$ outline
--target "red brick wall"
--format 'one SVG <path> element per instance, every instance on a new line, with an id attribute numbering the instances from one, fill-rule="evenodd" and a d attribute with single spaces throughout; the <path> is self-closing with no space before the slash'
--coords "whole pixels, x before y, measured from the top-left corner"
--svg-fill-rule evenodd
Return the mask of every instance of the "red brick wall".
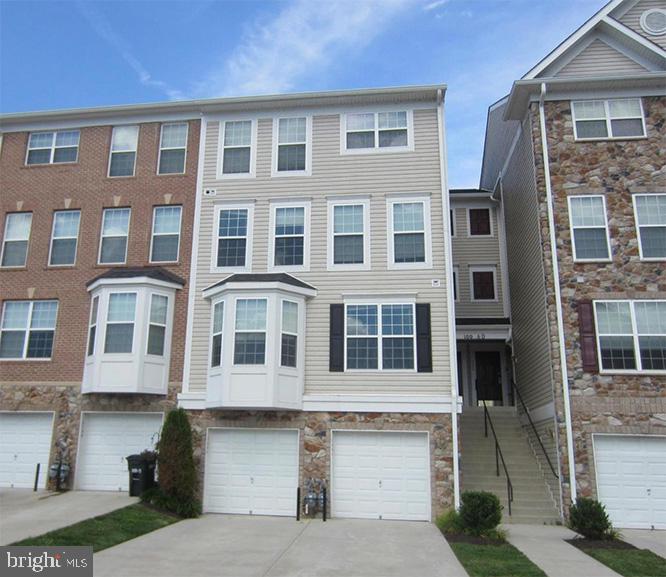
<path id="1" fill-rule="evenodd" d="M 78 162 L 71 164 L 25 166 L 28 132 L 4 134 L 0 156 L 0 238 L 4 237 L 5 213 L 19 210 L 33 213 L 26 267 L 19 269 L 0 269 L 0 299 L 58 299 L 59 307 L 52 360 L 0 361 L 0 382 L 80 382 L 82 377 L 90 302 L 85 283 L 110 267 L 97 265 L 103 208 L 118 206 L 132 208 L 126 266 L 144 266 L 149 264 L 153 206 L 167 204 L 166 195 L 172 195 L 168 203 L 183 206 L 179 260 L 177 264 L 162 265 L 188 282 L 196 189 L 200 121 L 190 121 L 185 175 L 156 175 L 161 123 L 148 123 L 140 125 L 135 177 L 107 178 L 112 125 L 81 128 Z M 81 209 L 79 240 L 75 267 L 55 268 L 47 266 L 54 210 Z M 170 381 L 180 381 L 182 377 L 188 290 L 187 284 L 183 290 L 177 291 L 171 356 Z"/>

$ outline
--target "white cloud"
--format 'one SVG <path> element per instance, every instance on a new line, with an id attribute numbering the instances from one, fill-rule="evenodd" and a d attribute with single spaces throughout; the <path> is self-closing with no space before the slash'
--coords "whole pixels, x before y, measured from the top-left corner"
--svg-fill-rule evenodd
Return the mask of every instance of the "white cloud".
<path id="1" fill-rule="evenodd" d="M 429 3 L 423 7 L 424 12 L 425 11 L 431 11 L 440 7 L 444 5 L 450 1 L 448 0 L 436 0 Z"/>
<path id="2" fill-rule="evenodd" d="M 342 52 L 350 49 L 357 50 L 367 45 L 379 34 L 414 0 L 347 0 L 322 2 L 310 0 L 292 0 L 274 18 L 266 22 L 255 22 L 231 56 L 210 72 L 205 79 L 195 84 L 193 91 L 194 95 L 210 97 L 237 94 L 254 94 L 290 91 L 299 81 L 316 76 L 321 76 Z"/>

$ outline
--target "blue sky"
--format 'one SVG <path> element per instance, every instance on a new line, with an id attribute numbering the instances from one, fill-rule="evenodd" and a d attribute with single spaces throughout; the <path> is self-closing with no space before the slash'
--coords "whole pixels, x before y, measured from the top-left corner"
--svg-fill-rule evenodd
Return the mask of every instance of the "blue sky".
<path id="1" fill-rule="evenodd" d="M 450 186 L 478 186 L 487 106 L 509 92 L 510 85 L 604 4 L 604 0 L 401 0 L 161 1 L 60 1 L 0 0 L 0 111 L 7 112 L 161 101 L 170 99 L 416 84 L 446 83 Z"/>

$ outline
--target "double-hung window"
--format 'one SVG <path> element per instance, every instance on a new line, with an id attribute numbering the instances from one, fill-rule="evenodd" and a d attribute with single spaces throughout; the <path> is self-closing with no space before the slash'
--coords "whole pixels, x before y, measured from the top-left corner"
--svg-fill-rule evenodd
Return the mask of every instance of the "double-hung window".
<path id="1" fill-rule="evenodd" d="M 345 149 L 349 151 L 394 150 L 406 149 L 410 148 L 409 123 L 408 111 L 390 111 L 392 112 L 364 113 L 352 113 L 345 115 Z"/>
<path id="2" fill-rule="evenodd" d="M 249 206 L 218 207 L 217 218 L 217 233 L 215 251 L 215 268 L 224 269 L 249 270 L 251 261 L 252 229 L 252 220 L 253 208 Z"/>
<path id="3" fill-rule="evenodd" d="M 234 365 L 265 365 L 266 348 L 267 299 L 244 299 L 238 298 L 236 304 L 234 346 Z"/>
<path id="4" fill-rule="evenodd" d="M 637 194 L 633 196 L 636 225 L 638 232 L 640 252 L 641 258 L 647 260 L 666 260 L 666 194 Z"/>
<path id="5" fill-rule="evenodd" d="M 572 196 L 568 198 L 574 261 L 605 261 L 610 260 L 610 249 L 606 213 L 605 197 L 601 195 Z"/>
<path id="6" fill-rule="evenodd" d="M 44 300 L 42 301 L 5 301 L 3 309 L 2 320 L 0 324 L 0 359 L 49 359 L 52 354 L 58 307 L 58 302 L 54 300 Z"/>
<path id="7" fill-rule="evenodd" d="M 139 130 L 137 125 L 131 126 L 117 126 L 113 128 L 111 143 L 109 165 L 109 177 L 120 177 L 133 176 L 135 169 Z"/>
<path id="8" fill-rule="evenodd" d="M 370 264 L 369 243 L 369 199 L 359 200 L 329 201 L 329 218 L 328 269 L 369 269 Z"/>
<path id="9" fill-rule="evenodd" d="M 310 145 L 311 121 L 310 117 L 277 118 L 274 127 L 276 134 L 273 175 L 303 174 L 310 174 Z"/>
<path id="10" fill-rule="evenodd" d="M 98 319 L 99 297 L 95 296 L 92 301 L 89 325 L 87 355 L 90 356 L 94 355 L 95 349 L 97 330 Z"/>
<path id="11" fill-rule="evenodd" d="M 105 353 L 132 353 L 133 347 L 137 293 L 132 293 L 125 292 L 121 293 L 112 293 L 109 295 L 107 316 L 106 322 Z"/>
<path id="12" fill-rule="evenodd" d="M 148 329 L 147 350 L 147 355 L 164 356 L 166 334 L 168 303 L 168 297 L 163 295 L 152 293 L 150 300 L 149 323 Z"/>
<path id="13" fill-rule="evenodd" d="M 222 353 L 223 332 L 224 314 L 224 301 L 220 301 L 215 304 L 213 308 L 212 336 L 211 347 L 211 368 L 221 367 Z"/>
<path id="14" fill-rule="evenodd" d="M 430 206 L 429 199 L 413 199 L 415 200 L 395 201 L 389 201 L 389 268 L 429 268 L 431 264 L 430 217 Z"/>
<path id="15" fill-rule="evenodd" d="M 413 304 L 346 304 L 346 369 L 354 370 L 415 370 L 415 313 Z"/>
<path id="16" fill-rule="evenodd" d="M 75 265 L 81 214 L 79 210 L 55 211 L 54 216 L 49 261 L 49 265 L 54 266 L 60 266 Z"/>
<path id="17" fill-rule="evenodd" d="M 594 301 L 601 371 L 666 371 L 666 301 Z"/>
<path id="18" fill-rule="evenodd" d="M 31 228 L 32 216 L 32 212 L 21 212 L 19 213 L 8 213 L 6 217 L 1 262 L 1 267 L 22 267 L 26 264 L 29 240 Z"/>
<path id="19" fill-rule="evenodd" d="M 153 219 L 153 224 L 150 262 L 174 262 L 178 261 L 181 224 L 181 218 L 182 206 L 158 206 L 154 208 Z"/>
<path id="20" fill-rule="evenodd" d="M 271 224 L 273 235 L 271 240 L 272 246 L 272 258 L 271 269 L 307 269 L 309 265 L 309 253 L 308 249 L 309 239 L 309 216 L 310 208 L 309 204 L 299 205 L 284 205 L 276 204 L 271 207 Z"/>
<path id="21" fill-rule="evenodd" d="M 103 216 L 100 247 L 99 264 L 124 264 L 126 260 L 130 217 L 130 208 L 111 208 L 103 210 Z"/>
<path id="22" fill-rule="evenodd" d="M 170 124 L 163 124 L 161 129 L 160 146 L 158 169 L 158 174 L 181 174 L 185 172 L 186 153 L 188 133 L 188 123 L 172 123 Z"/>
<path id="23" fill-rule="evenodd" d="M 298 313 L 298 303 L 290 301 L 283 300 L 281 314 L 281 366 L 295 368 L 297 364 L 298 326 L 299 322 Z"/>
<path id="24" fill-rule="evenodd" d="M 253 167 L 253 142 L 254 138 L 253 131 L 253 120 L 239 120 L 237 121 L 225 121 L 223 124 L 223 147 L 221 163 L 222 165 L 222 174 L 225 176 L 249 176 L 254 172 Z"/>
<path id="25" fill-rule="evenodd" d="M 79 130 L 66 131 L 46 132 L 31 133 L 29 139 L 26 161 L 26 165 L 65 163 L 77 162 L 80 134 Z"/>
<path id="26" fill-rule="evenodd" d="M 594 100 L 576 101 L 572 102 L 572 113 L 574 124 L 574 132 L 576 140 L 595 140 L 645 137 L 644 115 L 640 98 L 626 98 L 628 99 Z"/>

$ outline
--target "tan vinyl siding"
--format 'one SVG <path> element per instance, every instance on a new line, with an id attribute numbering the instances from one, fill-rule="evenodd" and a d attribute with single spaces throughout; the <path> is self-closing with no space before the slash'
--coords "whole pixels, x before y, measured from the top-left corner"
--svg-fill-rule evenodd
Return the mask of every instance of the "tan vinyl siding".
<path id="1" fill-rule="evenodd" d="M 245 201 L 255 199 L 252 272 L 267 272 L 270 199 L 302 198 L 311 200 L 311 235 L 310 272 L 295 272 L 290 274 L 318 288 L 318 296 L 308 302 L 305 362 L 305 394 L 382 394 L 449 395 L 450 388 L 440 165 L 437 112 L 434 108 L 414 111 L 415 151 L 395 154 L 340 155 L 340 118 L 338 114 L 316 114 L 313 118 L 312 176 L 286 177 L 271 177 L 272 118 L 259 118 L 256 179 L 216 180 L 219 122 L 208 122 L 203 188 L 216 188 L 216 197 L 203 197 L 192 347 L 190 391 L 205 391 L 207 372 L 210 306 L 200 295 L 202 289 L 224 278 L 226 274 L 210 273 L 214 210 L 215 204 L 226 199 Z M 329 304 L 343 302 L 342 292 L 364 292 L 368 294 L 387 292 L 415 292 L 417 302 L 431 303 L 433 348 L 433 373 L 393 374 L 389 372 L 329 373 Z M 387 221 L 386 194 L 417 193 L 429 196 L 431 205 L 433 268 L 424 270 L 387 270 Z M 370 195 L 371 271 L 327 271 L 327 196 L 360 195 Z M 442 288 L 432 288 L 432 279 L 440 279 Z"/>
<path id="2" fill-rule="evenodd" d="M 637 3 L 622 16 L 618 20 L 623 24 L 662 48 L 666 50 L 666 35 L 655 36 L 647 33 L 640 27 L 640 19 L 642 14 L 647 10 L 656 8 L 666 10 L 666 1 L 662 0 L 642 0 Z"/>
<path id="3" fill-rule="evenodd" d="M 647 71 L 643 66 L 611 47 L 603 41 L 596 39 L 586 48 L 556 74 L 557 77 L 578 77 L 642 73 Z"/>
<path id="4" fill-rule="evenodd" d="M 489 204 L 468 205 L 472 208 L 490 208 L 493 237 L 483 237 L 469 236 L 468 210 L 466 206 L 457 206 L 465 203 L 454 198 L 450 201 L 455 212 L 455 236 L 452 240 L 453 264 L 458 267 L 458 299 L 456 303 L 456 317 L 504 317 L 500 248 L 498 231 L 497 212 L 494 206 Z M 496 287 L 498 298 L 496 302 L 471 301 L 471 295 L 472 291 L 469 268 L 473 265 L 486 265 L 495 266 L 496 272 Z"/>

